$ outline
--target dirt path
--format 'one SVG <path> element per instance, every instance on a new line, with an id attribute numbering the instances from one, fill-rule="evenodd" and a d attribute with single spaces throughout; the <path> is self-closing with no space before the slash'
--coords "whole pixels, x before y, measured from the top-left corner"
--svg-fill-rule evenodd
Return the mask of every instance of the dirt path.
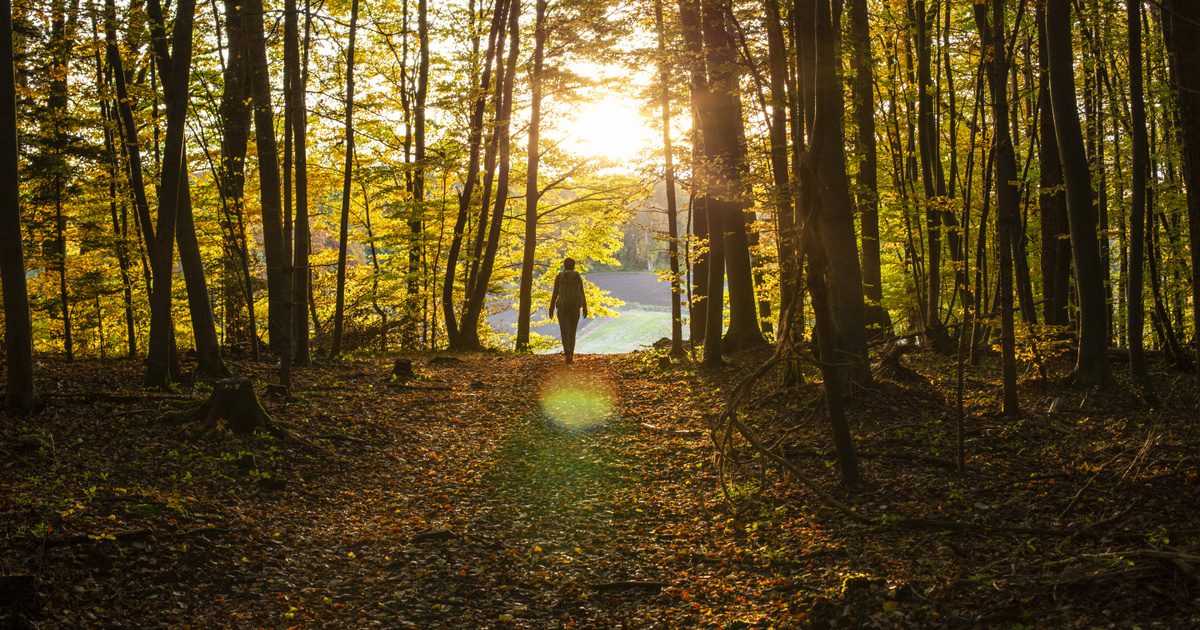
<path id="1" fill-rule="evenodd" d="M 668 386 L 639 378 L 640 365 L 627 357 L 586 357 L 568 372 L 558 358 L 479 355 L 452 366 L 420 365 L 419 389 L 389 387 L 383 362 L 299 372 L 304 402 L 270 410 L 297 423 L 305 435 L 330 437 L 331 455 L 211 436 L 196 441 L 167 428 L 137 422 L 113 427 L 104 414 L 72 417 L 54 428 L 55 443 L 75 444 L 74 462 L 43 481 L 48 503 L 6 485 L 3 495 L 31 510 L 18 536 L 6 537 L 4 546 L 21 552 L 4 560 L 3 571 L 38 574 L 41 609 L 0 618 L 51 625 L 277 626 L 308 623 L 347 627 L 597 626 L 698 623 L 718 607 L 724 620 L 743 613 L 757 619 L 750 593 L 737 589 L 733 574 L 711 579 L 729 542 L 720 517 L 705 511 L 703 502 L 713 483 L 703 462 L 711 450 L 693 418 L 668 399 L 689 397 L 687 380 Z M 555 420 L 544 413 L 538 399 L 556 395 L 566 416 L 582 408 L 586 417 Z M 59 539 L 77 531 L 95 537 L 83 543 Z M 767 573 L 754 571 L 753 584 L 775 584 Z M 129 396 L 136 396 L 136 369 L 129 367 Z M 137 447 L 128 457 L 106 459 L 105 453 L 128 450 Z M 44 462 L 29 461 L 27 473 L 36 474 Z M 64 405 L 55 416 L 66 419 L 71 409 Z"/>
<path id="2" fill-rule="evenodd" d="M 1115 395 L 1058 392 L 1072 413 L 1027 413 L 1019 422 L 985 414 L 995 389 L 987 379 L 971 380 L 970 469 L 957 476 L 940 449 L 953 442 L 944 395 L 925 376 L 945 367 L 915 363 L 902 384 L 883 379 L 855 404 L 853 422 L 869 486 L 854 490 L 838 487 L 815 386 L 783 392 L 766 383 L 744 417 L 781 431 L 771 436 L 804 471 L 872 520 L 856 524 L 816 505 L 811 494 L 743 448 L 723 494 L 704 418 L 756 357 L 717 372 L 657 368 L 651 354 L 587 356 L 569 370 L 558 357 L 476 354 L 438 363 L 419 357 L 416 380 L 399 386 L 388 378 L 389 361 L 367 360 L 297 370 L 298 402 L 267 401 L 266 407 L 317 446 L 182 431 L 155 422 L 164 410 L 204 396 L 204 387 L 165 395 L 142 391 L 139 364 L 116 361 L 43 364 L 49 407 L 34 420 L 0 422 L 0 501 L 0 628 L 13 627 L 589 627 L 792 627 L 810 622 L 845 627 L 1092 626 L 1149 619 L 1167 627 L 1194 627 L 1200 620 L 1196 606 L 1195 443 L 1187 426 L 1197 404 L 1189 392 L 1151 414 Z M 272 380 L 271 365 L 242 362 L 235 367 L 261 384 Z M 32 577 L 33 590 L 13 595 L 9 575 Z M 901 519 L 925 520 L 929 526 L 891 526 Z"/>

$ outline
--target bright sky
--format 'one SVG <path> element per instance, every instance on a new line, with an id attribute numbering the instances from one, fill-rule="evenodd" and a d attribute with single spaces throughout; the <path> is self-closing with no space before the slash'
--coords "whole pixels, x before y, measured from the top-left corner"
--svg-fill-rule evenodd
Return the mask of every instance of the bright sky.
<path id="1" fill-rule="evenodd" d="M 638 103 L 626 97 L 614 94 L 605 94 L 600 98 L 578 105 L 568 116 L 561 127 L 564 148 L 574 153 L 622 162 L 635 160 L 638 155 L 653 145 L 658 135 L 639 112 Z"/>
<path id="2" fill-rule="evenodd" d="M 590 89 L 590 100 L 570 103 L 566 108 L 553 107 L 565 116 L 551 134 L 561 137 L 563 148 L 579 155 L 606 159 L 616 162 L 632 162 L 647 149 L 657 147 L 661 139 L 656 120 L 646 120 L 639 110 L 641 104 L 638 95 L 654 76 L 648 71 L 631 71 L 617 66 L 586 63 L 574 64 L 571 70 L 600 82 L 616 79 L 612 87 L 598 87 Z M 574 97 L 586 96 L 589 91 L 583 91 Z"/>

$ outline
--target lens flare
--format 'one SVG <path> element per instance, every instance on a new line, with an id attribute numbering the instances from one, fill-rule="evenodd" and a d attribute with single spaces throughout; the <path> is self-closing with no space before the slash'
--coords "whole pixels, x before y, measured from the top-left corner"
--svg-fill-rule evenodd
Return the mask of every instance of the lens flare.
<path id="1" fill-rule="evenodd" d="M 570 370 L 554 374 L 543 384 L 540 398 L 543 413 L 553 424 L 570 431 L 583 431 L 601 426 L 611 413 L 613 405 L 612 389 L 607 379 L 601 375 L 579 370 Z"/>

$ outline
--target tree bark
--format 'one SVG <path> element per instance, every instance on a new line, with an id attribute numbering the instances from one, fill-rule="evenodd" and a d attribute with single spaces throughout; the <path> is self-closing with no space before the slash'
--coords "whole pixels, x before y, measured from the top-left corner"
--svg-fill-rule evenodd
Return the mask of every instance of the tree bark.
<path id="1" fill-rule="evenodd" d="M 292 285 L 291 289 L 294 361 L 297 365 L 307 365 L 311 362 L 310 353 L 309 321 L 306 305 L 310 281 L 309 252 L 311 240 L 308 201 L 307 154 L 307 111 L 305 91 L 307 84 L 308 37 L 310 29 L 310 18 L 307 0 L 305 4 L 305 33 L 302 60 L 296 0 L 285 0 L 285 73 L 288 78 L 286 102 L 291 114 L 291 127 L 284 132 L 290 134 L 294 156 L 293 160 L 295 195 L 294 239 L 292 257 Z"/>
<path id="2" fill-rule="evenodd" d="M 866 323 L 874 335 L 887 334 L 891 328 L 891 319 L 883 304 L 878 204 L 877 147 L 875 132 L 874 74 L 867 0 L 849 0 L 848 11 L 851 38 L 853 42 L 853 67 L 855 72 L 852 91 L 854 104 L 858 166 L 856 181 L 857 207 L 861 225 L 863 287 L 866 301 Z"/>
<path id="3" fill-rule="evenodd" d="M 511 165 L 510 156 L 511 130 L 510 125 L 517 59 L 519 50 L 519 26 L 520 0 L 511 0 L 508 17 L 508 34 L 510 38 L 501 91 L 498 95 L 496 128 L 495 133 L 498 143 L 498 171 L 495 197 L 486 243 L 475 280 L 468 297 L 459 332 L 460 349 L 477 350 L 482 348 L 478 330 L 499 245 L 501 230 L 508 198 L 508 190 Z"/>
<path id="4" fill-rule="evenodd" d="M 536 0 L 535 43 L 533 55 L 533 66 L 530 77 L 531 91 L 531 106 L 528 133 L 525 230 L 519 292 L 519 304 L 516 351 L 528 351 L 530 332 L 530 322 L 532 310 L 532 289 L 537 239 L 537 226 L 539 194 L 538 177 L 540 154 L 539 136 L 541 117 L 542 83 L 544 48 L 546 39 L 545 16 L 547 5 L 546 0 Z M 658 14 L 661 17 L 661 8 L 657 8 Z"/>
<path id="5" fill-rule="evenodd" d="M 270 348 L 280 359 L 280 377 L 283 386 L 290 387 L 291 340 L 290 275 L 290 258 L 283 226 L 280 170 L 275 132 L 269 70 L 266 53 L 262 0 L 248 0 L 245 5 L 247 53 L 251 75 L 251 91 L 254 110 L 255 138 L 258 155 L 263 238 L 267 272 L 268 298 L 268 331 Z"/>
<path id="6" fill-rule="evenodd" d="M 1127 0 L 1127 32 L 1131 113 L 1130 124 L 1132 144 L 1132 182 L 1129 224 L 1129 258 L 1126 291 L 1127 313 L 1127 340 L 1131 375 L 1147 399 L 1154 398 L 1144 350 L 1144 317 L 1143 302 L 1144 226 L 1146 211 L 1146 193 L 1149 169 L 1149 151 L 1146 127 L 1146 117 L 1142 63 L 1141 0 Z"/>
<path id="7" fill-rule="evenodd" d="M 36 389 L 33 375 L 32 332 L 22 241 L 18 167 L 19 161 L 16 106 L 16 87 L 13 49 L 13 21 L 11 0 L 0 0 L 0 246 L 0 278 L 2 282 L 5 326 L 6 383 L 4 404 L 7 409 L 21 413 L 36 411 L 42 404 Z"/>
<path id="8" fill-rule="evenodd" d="M 1001 353 L 1003 392 L 1003 413 L 1009 417 L 1019 414 L 1019 403 L 1017 393 L 1015 347 L 1013 276 L 1013 240 L 1020 225 L 1019 208 L 1019 193 L 1016 183 L 1018 176 L 1011 136 L 1007 90 L 1008 62 L 1005 40 L 1004 0 L 991 0 L 991 26 L 988 22 L 988 7 L 982 4 L 974 4 L 975 17 L 985 55 L 990 54 L 991 62 L 988 68 L 995 135 L 993 142 L 995 177 L 997 191 L 996 196 L 999 261 L 999 287 L 1001 326 Z"/>
<path id="9" fill-rule="evenodd" d="M 184 132 L 188 103 L 188 85 L 190 76 L 192 53 L 192 38 L 195 4 L 195 0 L 179 0 L 174 24 L 171 59 L 172 71 L 164 79 L 164 100 L 167 106 L 167 128 L 163 148 L 163 162 L 155 245 L 151 253 L 153 277 L 149 355 L 144 383 L 148 387 L 169 387 L 173 381 L 172 366 L 173 326 L 171 293 L 174 247 L 180 203 L 186 183 L 185 176 Z"/>
<path id="10" fill-rule="evenodd" d="M 355 145 L 353 125 L 355 43 L 356 42 L 359 0 L 353 0 L 352 4 L 348 46 L 347 50 L 344 115 L 344 145 L 345 153 L 339 235 L 339 242 L 332 351 L 332 356 L 337 357 L 341 355 L 343 338 L 347 252 L 351 195 L 351 181 L 353 168 Z"/>
<path id="11" fill-rule="evenodd" d="M 1071 0 L 1047 0 L 1046 23 L 1047 53 L 1050 78 L 1050 95 L 1060 156 L 1063 167 L 1079 317 L 1079 336 L 1075 375 L 1081 386 L 1106 385 L 1110 379 L 1106 348 L 1108 338 L 1104 279 L 1107 275 L 1101 263 L 1100 247 L 1097 232 L 1099 224 L 1076 103 L 1073 62 Z"/>
<path id="12" fill-rule="evenodd" d="M 672 324 L 670 355 L 682 358 L 685 353 L 682 343 L 682 319 L 677 212 L 676 188 L 671 129 L 670 65 L 667 56 L 662 0 L 655 0 L 655 18 L 657 34 L 657 51 L 659 56 L 660 94 L 660 104 L 664 162 L 664 181 L 666 189 L 668 236 L 668 253 L 670 269 L 671 310 Z"/>

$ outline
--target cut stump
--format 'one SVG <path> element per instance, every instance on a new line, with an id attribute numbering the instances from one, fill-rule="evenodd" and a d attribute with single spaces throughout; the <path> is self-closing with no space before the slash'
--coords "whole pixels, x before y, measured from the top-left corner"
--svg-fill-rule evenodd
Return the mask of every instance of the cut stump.
<path id="1" fill-rule="evenodd" d="M 265 430 L 278 437 L 287 437 L 287 432 L 276 426 L 269 414 L 262 407 L 255 393 L 251 380 L 244 378 L 228 378 L 215 381 L 211 395 L 206 401 L 191 409 L 167 413 L 162 418 L 162 422 L 169 424 L 186 424 L 192 422 L 202 422 L 207 430 L 215 429 L 222 420 L 232 433 L 240 435 L 249 435 L 258 430 Z"/>

